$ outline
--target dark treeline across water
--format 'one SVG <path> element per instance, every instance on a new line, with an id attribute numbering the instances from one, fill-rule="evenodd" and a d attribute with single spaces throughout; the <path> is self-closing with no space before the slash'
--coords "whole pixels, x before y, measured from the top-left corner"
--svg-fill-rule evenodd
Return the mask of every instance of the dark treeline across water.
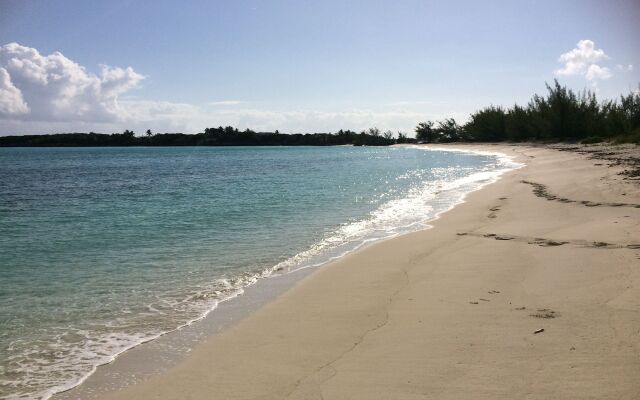
<path id="1" fill-rule="evenodd" d="M 389 133 L 381 134 L 378 129 L 373 128 L 366 132 L 340 131 L 335 134 L 325 133 L 303 134 L 284 134 L 277 132 L 256 132 L 248 129 L 243 131 L 229 127 L 206 128 L 204 132 L 196 134 L 170 133 L 163 133 L 153 134 L 149 131 L 143 136 L 136 136 L 134 132 L 128 130 L 122 133 L 106 134 L 92 133 L 64 133 L 52 135 L 33 135 L 0 137 L 0 146 L 11 147 L 23 146 L 27 147 L 44 146 L 181 146 L 329 146 L 333 145 L 380 146 L 393 144 L 398 141 L 392 138 Z"/>
<path id="2" fill-rule="evenodd" d="M 547 96 L 534 95 L 526 106 L 515 105 L 509 108 L 491 105 L 471 114 L 468 122 L 461 125 L 453 118 L 436 121 L 419 122 L 415 130 L 415 139 L 400 131 L 396 136 L 390 131 L 382 132 L 376 127 L 359 133 L 349 130 L 341 130 L 336 133 L 286 134 L 276 132 L 258 132 L 248 129 L 241 131 L 233 127 L 206 128 L 203 132 L 195 134 L 171 133 L 152 133 L 149 129 L 143 136 L 136 136 L 133 131 L 127 130 L 122 133 L 103 134 L 95 133 L 63 133 L 51 135 L 0 136 L 0 147 L 71 146 L 329 146 L 333 145 L 384 146 L 397 143 L 494 142 L 522 142 L 526 141 L 595 143 L 604 141 L 640 143 L 640 91 L 632 92 L 615 100 L 598 101 L 594 93 L 587 90 L 577 93 L 559 84 L 556 79 L 553 85 L 547 85 Z"/>

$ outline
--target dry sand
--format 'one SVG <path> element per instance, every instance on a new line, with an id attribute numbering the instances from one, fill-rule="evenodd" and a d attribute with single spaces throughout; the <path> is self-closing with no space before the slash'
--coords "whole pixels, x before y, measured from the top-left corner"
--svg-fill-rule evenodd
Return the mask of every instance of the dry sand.
<path id="1" fill-rule="evenodd" d="M 434 222 L 434 228 L 385 241 L 319 269 L 296 286 L 228 330 L 210 337 L 173 369 L 123 390 L 104 394 L 101 399 L 525 399 L 640 399 L 640 250 L 640 216 L 640 186 L 616 174 L 622 169 L 574 152 L 523 146 L 472 146 L 515 155 L 528 166 L 505 175 L 501 180 L 469 195 L 466 201 Z"/>

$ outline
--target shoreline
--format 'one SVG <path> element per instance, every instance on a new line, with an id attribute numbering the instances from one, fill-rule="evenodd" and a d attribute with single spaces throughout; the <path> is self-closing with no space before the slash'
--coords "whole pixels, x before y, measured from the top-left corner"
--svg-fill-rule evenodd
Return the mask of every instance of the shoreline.
<path id="1" fill-rule="evenodd" d="M 413 144 L 395 145 L 401 147 L 417 148 L 424 151 L 460 152 L 497 157 L 503 168 L 490 173 L 490 178 L 477 182 L 472 189 L 461 193 L 459 198 L 445 209 L 438 211 L 432 216 L 407 226 L 397 227 L 400 231 L 392 235 L 366 240 L 355 247 L 340 254 L 333 256 L 322 262 L 300 266 L 282 273 L 277 273 L 277 266 L 270 269 L 275 273 L 266 275 L 251 284 L 240 289 L 238 293 L 220 300 L 215 307 L 204 314 L 176 328 L 145 340 L 112 356 L 112 361 L 95 366 L 89 374 L 67 388 L 55 390 L 48 398 L 59 400 L 82 398 L 96 398 L 96 393 L 107 390 L 120 389 L 163 372 L 178 364 L 186 357 L 193 347 L 198 345 L 206 337 L 217 334 L 239 322 L 266 304 L 274 300 L 317 269 L 325 267 L 345 257 L 362 251 L 381 242 L 424 230 L 433 229 L 432 223 L 460 204 L 465 202 L 468 195 L 496 182 L 506 173 L 525 166 L 514 161 L 515 157 L 500 152 L 474 149 L 461 149 L 446 147 L 421 146 Z"/>
<path id="2" fill-rule="evenodd" d="M 624 212 L 637 214 L 639 210 L 560 203 L 532 195 L 532 188 L 519 182 L 525 177 L 569 197 L 573 195 L 595 202 L 638 200 L 638 190 L 621 181 L 610 181 L 626 193 L 600 192 L 586 186 L 600 180 L 595 171 L 576 170 L 576 165 L 593 168 L 593 162 L 571 153 L 533 147 L 496 145 L 445 146 L 449 148 L 502 150 L 527 160 L 528 167 L 506 173 L 499 181 L 466 195 L 467 201 L 440 215 L 431 228 L 378 242 L 313 271 L 285 292 L 222 333 L 210 336 L 174 368 L 120 391 L 107 392 L 99 398 L 203 398 L 214 392 L 225 398 L 346 398 L 454 398 L 472 394 L 474 398 L 514 398 L 527 393 L 540 398 L 562 392 L 561 379 L 562 368 L 545 375 L 531 368 L 546 360 L 562 366 L 562 361 L 542 349 L 532 352 L 539 341 L 559 352 L 562 339 L 552 327 L 559 324 L 571 332 L 585 312 L 553 291 L 544 295 L 557 301 L 546 301 L 517 285 L 518 277 L 543 269 L 548 280 L 558 259 L 571 265 L 571 277 L 577 280 L 573 259 L 580 259 L 592 275 L 603 278 L 591 259 L 619 262 L 613 277 L 626 271 L 626 277 L 640 278 L 630 267 L 638 251 L 632 248 L 609 249 L 575 245 L 581 232 L 598 242 L 628 243 L 638 232 L 631 215 L 625 219 Z M 587 394 L 599 388 L 600 397 L 631 398 L 640 391 L 630 378 L 640 373 L 638 359 L 627 359 L 613 350 L 626 371 L 589 357 L 579 345 L 563 349 L 562 355 L 580 355 L 593 365 L 587 371 L 603 373 L 605 368 L 617 370 L 618 385 L 586 385 L 571 387 Z M 624 341 L 630 343 L 629 350 L 638 351 L 639 341 L 628 334 L 638 327 L 638 287 L 630 283 L 619 302 L 632 313 L 622 320 Z M 509 362 L 533 374 L 530 392 L 517 391 L 528 375 L 509 373 Z M 588 339 L 613 348 L 621 339 L 604 340 L 598 336 Z M 602 218 L 618 224 L 605 230 L 599 229 Z M 486 333 L 501 336 L 504 330 L 510 333 L 504 344 Z M 606 276 L 618 290 L 628 282 Z M 587 230 L 575 230 L 583 216 L 589 221 Z M 590 295 L 583 293 L 578 304 L 594 302 Z M 545 326 L 547 330 L 533 337 L 533 327 Z M 545 290 L 545 286 L 534 280 L 533 292 Z M 478 273 L 478 266 L 485 267 L 486 276 Z M 497 303 L 508 296 L 509 306 Z M 516 350 L 522 361 L 506 350 Z M 526 334 L 513 328 L 526 326 Z M 530 238 L 544 238 L 547 242 L 536 242 Z M 455 383 L 449 390 L 443 382 Z"/>

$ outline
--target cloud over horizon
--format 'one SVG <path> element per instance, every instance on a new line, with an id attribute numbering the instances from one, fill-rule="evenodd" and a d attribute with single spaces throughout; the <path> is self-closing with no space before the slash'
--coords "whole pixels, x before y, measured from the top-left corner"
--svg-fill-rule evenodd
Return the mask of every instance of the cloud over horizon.
<path id="1" fill-rule="evenodd" d="M 13 134 L 43 134 L 64 132 L 91 131 L 109 133 L 131 129 L 139 133 L 151 129 L 155 132 L 174 132 L 193 133 L 202 132 L 206 127 L 231 125 L 241 129 L 249 128 L 259 131 L 279 130 L 283 132 L 335 132 L 341 129 L 361 130 L 375 126 L 385 130 L 412 132 L 418 122 L 453 117 L 460 122 L 465 120 L 472 109 L 484 106 L 471 101 L 459 103 L 445 100 L 415 97 L 400 101 L 385 101 L 365 107 L 353 107 L 346 109 L 333 109 L 329 107 L 310 108 L 298 103 L 286 107 L 264 101 L 256 103 L 240 97 L 221 98 L 199 104 L 132 97 L 132 93 L 147 77 L 132 68 L 100 65 L 96 72 L 91 72 L 84 66 L 57 51 L 45 56 L 36 49 L 13 42 L 0 47 L 0 135 Z M 580 76 L 595 85 L 598 81 L 612 76 L 612 71 L 601 63 L 610 57 L 590 40 L 580 40 L 575 48 L 561 55 L 558 60 L 564 65 L 555 71 L 555 75 Z M 619 74 L 632 71 L 633 65 L 612 65 Z"/>
<path id="2" fill-rule="evenodd" d="M 570 76 L 575 75 L 584 76 L 587 80 L 592 81 L 611 78 L 612 74 L 609 68 L 598 65 L 598 62 L 609 59 L 609 56 L 601 49 L 596 49 L 594 41 L 586 39 L 578 42 L 575 48 L 568 52 L 564 53 L 559 57 L 558 61 L 564 63 L 563 67 L 554 72 L 558 75 Z"/>
<path id="3" fill-rule="evenodd" d="M 7 70 L 1 67 L 0 68 L 0 114 L 12 115 L 25 114 L 29 112 L 29 108 L 24 101 L 21 91 L 15 87 Z"/>
<path id="4" fill-rule="evenodd" d="M 101 65 L 100 75 L 90 73 L 82 66 L 66 57 L 61 52 L 55 52 L 49 55 L 41 55 L 37 49 L 14 43 L 10 43 L 0 47 L 0 118 L 7 118 L 34 121 L 59 121 L 114 122 L 127 118 L 127 112 L 118 102 L 118 97 L 136 87 L 145 77 L 129 67 L 124 68 Z"/>
<path id="5" fill-rule="evenodd" d="M 364 129 L 375 125 L 385 129 L 412 130 L 416 121 L 435 116 L 400 108 L 380 111 L 356 109 L 335 112 L 303 109 L 281 111 L 253 108 L 249 102 L 238 100 L 221 100 L 198 105 L 165 101 L 126 98 L 126 94 L 137 87 L 146 78 L 131 67 L 124 68 L 101 65 L 99 74 L 91 73 L 83 66 L 58 52 L 43 56 L 37 49 L 14 43 L 0 46 L 0 134 L 39 133 L 85 130 L 111 132 L 129 128 L 139 132 L 151 128 L 155 131 L 179 131 L 193 133 L 201 131 L 208 126 L 228 125 L 259 130 L 279 130 L 286 132 L 322 131 L 327 132 L 342 129 Z"/>

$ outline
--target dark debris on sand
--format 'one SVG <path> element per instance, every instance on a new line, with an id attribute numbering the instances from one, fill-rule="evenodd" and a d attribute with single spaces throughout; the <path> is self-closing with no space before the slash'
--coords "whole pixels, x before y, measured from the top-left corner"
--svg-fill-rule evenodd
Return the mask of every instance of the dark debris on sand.
<path id="1" fill-rule="evenodd" d="M 554 144 L 548 147 L 561 151 L 568 151 L 586 155 L 589 159 L 605 161 L 608 167 L 621 167 L 624 169 L 618 174 L 624 177 L 623 179 L 632 181 L 640 184 L 640 153 L 637 145 L 613 145 L 609 144 L 583 145 Z"/>

